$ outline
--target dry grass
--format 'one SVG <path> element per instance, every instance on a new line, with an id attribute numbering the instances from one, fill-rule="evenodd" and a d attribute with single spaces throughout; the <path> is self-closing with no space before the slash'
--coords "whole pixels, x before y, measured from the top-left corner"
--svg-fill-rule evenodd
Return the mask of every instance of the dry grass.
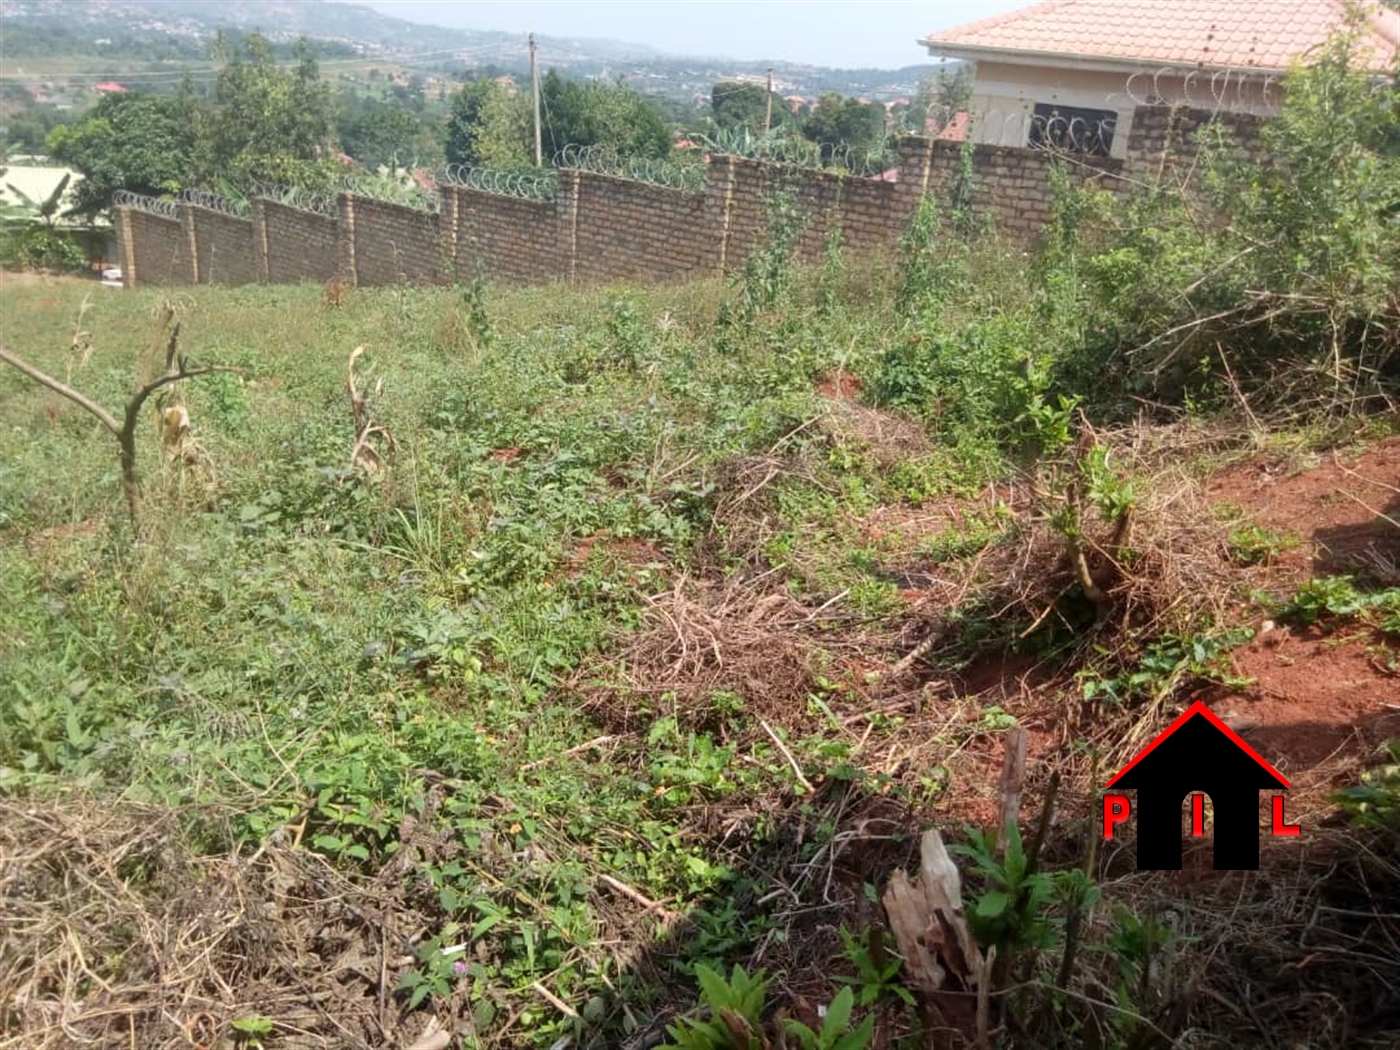
<path id="1" fill-rule="evenodd" d="M 31 1050 L 76 1046 L 166 1048 L 213 1047 L 232 1037 L 231 1022 L 256 1015 L 276 1018 L 275 1045 L 288 1048 L 365 1047 L 413 1041 L 405 1026 L 422 1027 L 425 1014 L 406 1021 L 390 992 L 410 959 L 400 955 L 416 920 L 392 881 L 353 883 L 314 854 L 297 848 L 280 832 L 253 854 L 201 855 L 184 832 L 189 812 L 69 796 L 0 802 L 0 1047 Z"/>

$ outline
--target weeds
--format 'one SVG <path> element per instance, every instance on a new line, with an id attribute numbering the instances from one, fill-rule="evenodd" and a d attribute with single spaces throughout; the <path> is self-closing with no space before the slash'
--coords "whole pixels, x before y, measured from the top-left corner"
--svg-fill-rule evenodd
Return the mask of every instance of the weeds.
<path id="1" fill-rule="evenodd" d="M 1318 165 L 1249 171 L 1241 222 L 1278 251 L 1230 254 L 1238 229 L 1188 227 L 1170 186 L 1133 204 L 1134 228 L 1105 232 L 1102 194 L 1060 172 L 1046 243 L 1026 260 L 979 236 L 966 150 L 952 201 L 922 206 L 893 267 L 847 258 L 834 239 L 817 274 L 796 266 L 804 215 L 781 191 L 737 283 L 620 291 L 455 289 L 199 289 L 181 336 L 200 354 L 251 365 L 246 383 L 216 376 L 190 396 L 220 480 L 204 501 L 147 507 L 141 544 L 117 542 L 106 458 L 81 439 L 88 424 L 6 370 L 0 404 L 19 437 L 0 460 L 0 837 L 0 899 L 21 918 L 0 941 L 0 1041 L 165 1046 L 302 1039 L 309 1045 L 613 1046 L 920 1046 L 936 1029 L 1008 1045 L 1145 1047 L 1198 1032 L 1246 1046 L 1258 1035 L 1238 1002 L 1281 1019 L 1278 1038 L 1304 1045 L 1365 1044 L 1393 1004 L 1393 854 L 1374 844 L 1308 854 L 1221 893 L 1183 893 L 1076 847 L 1094 803 L 1069 793 L 1031 839 L 964 834 L 971 928 L 948 919 L 957 950 L 934 988 L 929 942 L 901 935 L 880 884 L 907 863 L 927 825 L 978 810 L 989 738 L 1036 731 L 1039 765 L 1081 775 L 1084 756 L 1143 730 L 1193 680 L 1232 683 L 1226 654 L 1241 641 L 1242 565 L 1254 582 L 1292 540 L 1209 512 L 1180 431 L 1112 425 L 1149 393 L 1203 408 L 1254 400 L 1275 373 L 1328 393 L 1328 407 L 1371 405 L 1386 383 L 1388 241 L 1377 233 L 1390 148 L 1365 130 L 1351 146 L 1323 128 L 1343 181 L 1323 187 Z M 6 291 L 5 346 L 111 404 L 145 345 L 153 299 L 140 292 L 104 300 L 79 316 L 102 350 L 63 333 L 24 287 Z M 1395 631 L 1393 594 L 1325 578 L 1294 594 L 1280 616 Z M 1335 69 L 1295 97 L 1385 121 Z M 1389 814 L 1393 779 L 1384 767 L 1345 799 L 1365 821 Z M 1275 132 L 1286 157 L 1316 122 L 1316 111 Z M 1343 224 L 1306 232 L 1308 194 Z M 337 354 L 375 345 L 377 378 Z M 1229 167 L 1208 149 L 1201 170 L 1224 179 Z M 1289 362 L 1321 345 L 1303 380 Z M 1231 309 L 1238 343 L 1209 318 Z"/>

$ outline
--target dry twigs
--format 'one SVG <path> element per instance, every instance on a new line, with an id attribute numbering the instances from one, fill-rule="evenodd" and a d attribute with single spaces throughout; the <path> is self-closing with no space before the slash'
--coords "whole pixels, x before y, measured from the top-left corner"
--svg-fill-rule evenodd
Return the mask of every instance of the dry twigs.
<path id="1" fill-rule="evenodd" d="M 315 856 L 271 841 L 251 857 L 201 855 L 189 846 L 175 810 L 68 797 L 49 800 L 0 800 L 0 1049 L 49 1050 L 78 1046 L 187 1050 L 193 1045 L 216 1046 L 232 1036 L 231 1021 L 256 1014 L 274 1019 L 277 1045 L 291 1048 L 374 1047 L 413 1041 L 396 1009 L 381 1021 L 378 997 L 401 967 L 383 971 L 380 944 L 401 942 L 420 922 L 384 884 L 353 885 Z M 411 1025 L 419 1029 L 429 1018 L 416 1014 Z"/>
<path id="2" fill-rule="evenodd" d="M 669 591 L 647 598 L 647 626 L 626 640 L 619 658 L 622 690 L 607 690 L 602 700 L 610 707 L 630 697 L 671 697 L 677 719 L 691 727 L 702 724 L 713 711 L 713 697 L 718 693 L 738 694 L 755 712 L 772 711 L 788 719 L 794 708 L 802 709 L 815 680 L 815 647 L 810 637 L 828 611 L 807 609 L 784 592 L 767 590 L 763 578 L 704 584 L 682 576 Z M 630 711 L 611 709 L 611 720 L 629 723 Z"/>
<path id="3" fill-rule="evenodd" d="M 221 366 L 191 366 L 178 351 L 180 325 L 177 321 L 171 329 L 166 348 L 163 373 L 139 388 L 126 403 L 121 422 L 110 412 L 81 393 L 40 370 L 0 345 L 0 359 L 54 392 L 78 405 L 97 419 L 117 439 L 123 480 L 123 488 L 133 531 L 140 531 L 141 489 L 137 465 L 136 433 L 143 407 L 148 399 L 159 390 L 185 379 L 216 372 L 237 372 L 237 369 Z M 163 314 L 162 324 L 168 324 L 175 314 L 168 308 Z"/>
<path id="4" fill-rule="evenodd" d="M 398 450 L 390 429 L 372 418 L 369 405 L 370 392 L 360 389 L 355 370 L 356 361 L 365 351 L 365 346 L 358 346 L 349 356 L 345 386 L 356 435 L 350 458 L 351 468 L 375 474 L 384 468 L 387 457 Z M 384 380 L 381 375 L 374 382 L 373 393 L 376 398 L 382 393 Z"/>

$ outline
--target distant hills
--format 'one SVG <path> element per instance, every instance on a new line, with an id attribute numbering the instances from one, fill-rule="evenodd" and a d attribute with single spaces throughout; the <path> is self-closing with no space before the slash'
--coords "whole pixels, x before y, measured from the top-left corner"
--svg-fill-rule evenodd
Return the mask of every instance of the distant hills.
<path id="1" fill-rule="evenodd" d="M 0 0 L 0 16 L 8 24 L 1 73 L 12 74 L 18 64 L 26 75 L 81 75 L 83 71 L 110 72 L 207 59 L 209 44 L 219 30 L 258 31 L 284 45 L 303 35 L 319 44 L 324 57 L 361 56 L 440 73 L 466 72 L 478 68 L 520 73 L 528 66 L 522 34 L 431 26 L 400 19 L 360 5 L 329 0 L 233 0 L 217 3 L 141 0 Z M 579 76 L 619 78 L 646 92 L 692 101 L 716 80 L 737 77 L 756 79 L 764 75 L 769 63 L 665 54 L 649 46 L 611 40 L 568 38 L 542 34 L 538 37 L 542 64 Z M 936 67 L 918 64 L 898 70 L 843 70 L 774 61 L 775 87 L 782 93 L 812 97 L 826 90 L 884 100 L 911 94 L 920 78 Z"/>

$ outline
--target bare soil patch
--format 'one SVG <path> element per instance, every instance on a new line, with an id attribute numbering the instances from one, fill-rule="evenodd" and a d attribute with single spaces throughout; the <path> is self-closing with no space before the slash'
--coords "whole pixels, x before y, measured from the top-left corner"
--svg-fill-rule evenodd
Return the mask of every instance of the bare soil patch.
<path id="1" fill-rule="evenodd" d="M 1301 461 L 1264 455 L 1225 471 L 1206 484 L 1206 497 L 1215 504 L 1233 504 L 1263 527 L 1297 538 L 1299 545 L 1280 553 L 1274 576 L 1280 582 L 1302 581 L 1306 577 L 1365 572 L 1388 584 L 1400 584 L 1400 437 L 1391 437 L 1362 452 L 1334 452 L 1305 457 Z"/>

